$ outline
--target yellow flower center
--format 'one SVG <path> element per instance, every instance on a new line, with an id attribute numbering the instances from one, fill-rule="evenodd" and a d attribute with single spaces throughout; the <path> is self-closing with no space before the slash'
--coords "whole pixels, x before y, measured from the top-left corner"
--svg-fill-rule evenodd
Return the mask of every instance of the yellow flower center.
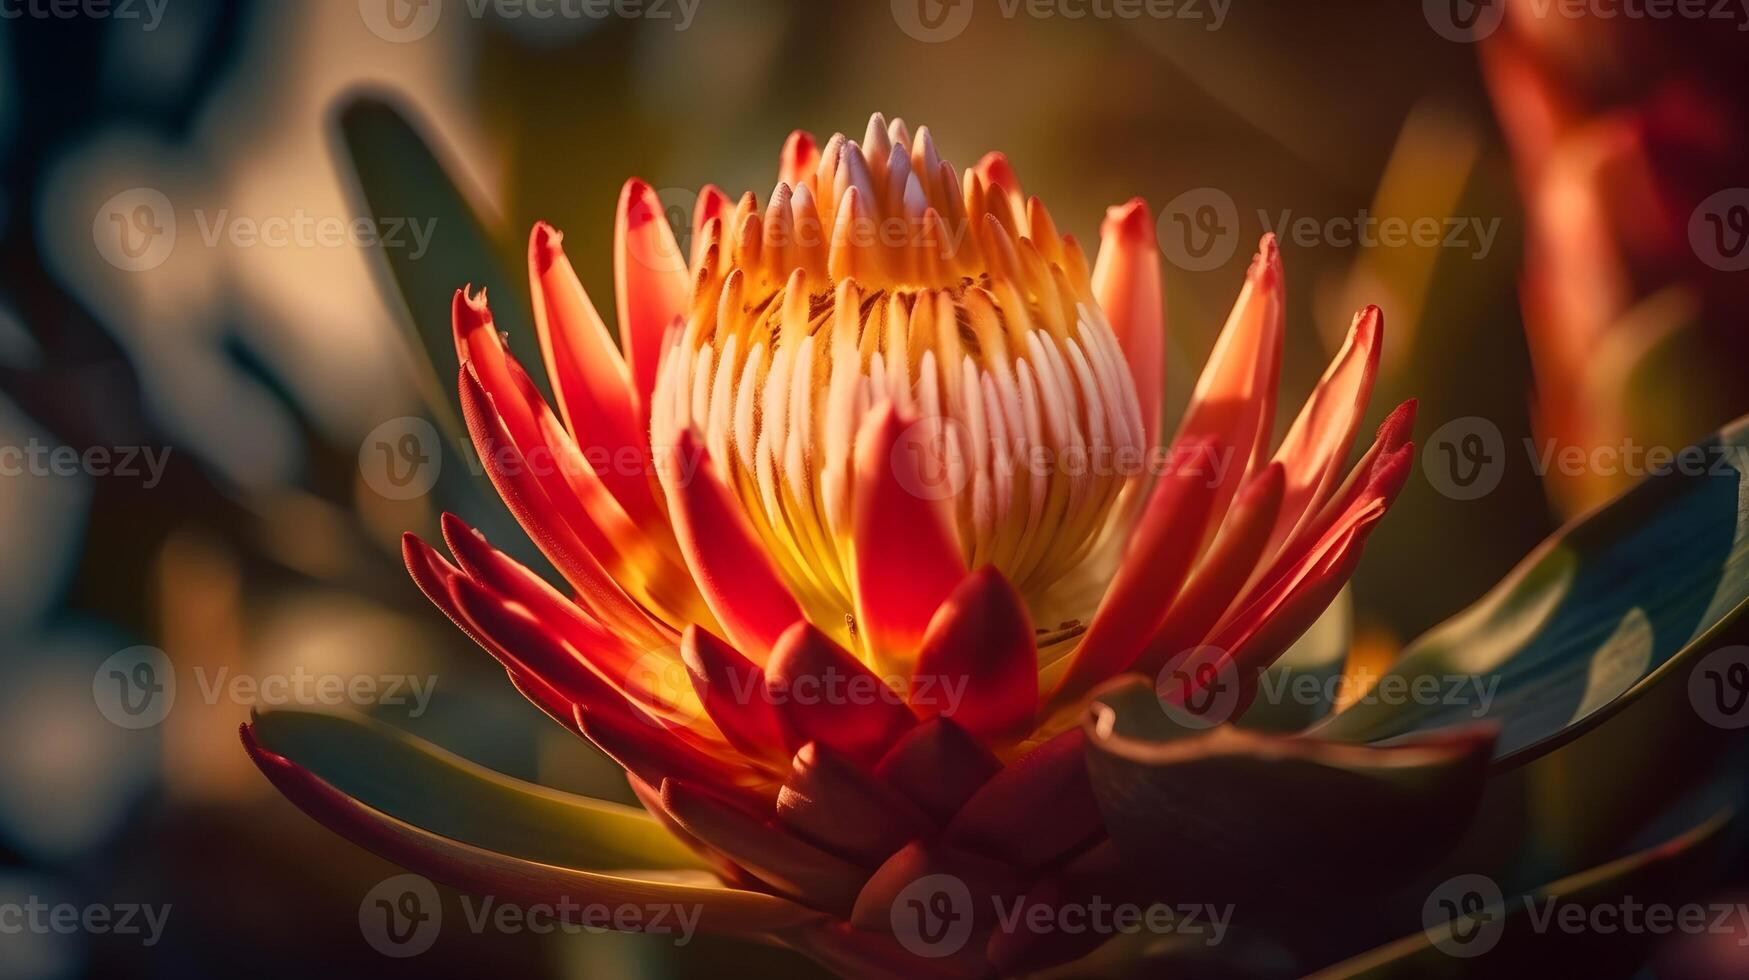
<path id="1" fill-rule="evenodd" d="M 664 445 L 680 427 L 696 426 L 814 623 L 848 622 L 853 603 L 849 528 L 855 479 L 853 446 L 858 424 L 873 407 L 889 399 L 913 424 L 899 449 L 916 457 L 898 471 L 905 488 L 948 507 L 969 566 L 995 565 L 1023 594 L 1043 625 L 1086 613 L 1085 598 L 1066 580 L 1107 535 L 1117 495 L 1143 470 L 1144 428 L 1134 385 L 1112 330 L 1092 298 L 1087 263 L 1073 237 L 1060 235 L 1038 199 L 1023 202 L 1004 161 L 993 154 L 961 178 L 938 156 L 926 127 L 913 140 L 901 120 L 889 125 L 877 114 L 861 144 L 836 134 L 822 149 L 794 140 L 784 153 L 785 176 L 762 211 L 751 193 L 700 218 L 692 250 L 693 293 L 686 321 L 673 329 L 651 407 L 653 439 Z"/>

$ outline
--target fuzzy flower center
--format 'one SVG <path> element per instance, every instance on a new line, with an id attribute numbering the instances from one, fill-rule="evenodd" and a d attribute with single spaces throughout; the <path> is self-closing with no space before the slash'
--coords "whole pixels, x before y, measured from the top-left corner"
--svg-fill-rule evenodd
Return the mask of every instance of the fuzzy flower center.
<path id="1" fill-rule="evenodd" d="M 813 622 L 853 624 L 851 533 L 858 425 L 877 405 L 890 401 L 911 424 L 890 461 L 905 488 L 947 509 L 969 566 L 993 565 L 1018 588 L 1045 625 L 1084 612 L 1067 582 L 1107 534 L 1118 495 L 1137 475 L 1146 439 L 1134 384 L 1111 328 L 1092 297 L 1086 260 L 1072 237 L 1061 236 L 1038 199 L 1022 200 L 1005 161 L 994 153 L 961 177 L 938 156 L 927 127 L 911 137 L 903 122 L 875 115 L 861 144 L 837 134 L 821 148 L 799 139 L 785 148 L 782 179 L 762 210 L 751 192 L 732 205 L 722 198 L 701 201 L 690 265 L 694 283 L 688 315 L 671 330 L 651 409 L 652 439 L 662 445 L 687 426 L 698 430 Z"/>

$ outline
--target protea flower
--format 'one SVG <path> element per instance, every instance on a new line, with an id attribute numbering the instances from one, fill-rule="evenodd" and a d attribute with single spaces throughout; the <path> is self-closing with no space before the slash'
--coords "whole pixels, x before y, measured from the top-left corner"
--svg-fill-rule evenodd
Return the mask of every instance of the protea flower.
<path id="1" fill-rule="evenodd" d="M 1266 236 L 1174 437 L 1161 442 L 1163 308 L 1152 222 L 1140 199 L 1109 211 L 1094 265 L 995 153 L 961 175 L 939 158 L 929 132 L 874 116 L 862 141 L 791 136 L 767 204 L 703 189 L 684 258 L 651 188 L 633 179 L 621 195 L 615 234 L 618 347 L 547 225 L 534 228 L 527 257 L 552 406 L 508 351 L 483 295 L 458 291 L 452 309 L 466 426 L 499 494 L 566 582 L 548 583 L 448 515 L 442 529 L 451 558 L 408 534 L 405 561 L 423 593 L 498 660 L 527 699 L 621 764 L 648 814 L 509 782 L 374 726 L 280 711 L 244 727 L 246 747 L 280 790 L 329 827 L 407 867 L 507 901 L 667 901 L 701 907 L 704 927 L 792 945 L 847 975 L 973 976 L 1023 972 L 1085 955 L 1111 932 L 1005 928 L 992 908 L 1056 908 L 1095 901 L 1242 901 L 1268 929 L 1282 900 L 1314 889 L 1377 894 L 1440 858 L 1467 825 L 1487 773 L 1494 732 L 1355 707 L 1340 741 L 1236 727 L 1272 664 L 1336 597 L 1410 470 L 1412 402 L 1391 412 L 1353 468 L 1344 464 L 1368 404 L 1381 340 L 1380 311 L 1364 309 L 1317 387 L 1271 449 L 1284 308 L 1281 258 Z M 1309 967 L 1355 947 L 1300 942 Z M 1522 629 L 1485 650 L 1503 657 L 1535 640 Z"/>

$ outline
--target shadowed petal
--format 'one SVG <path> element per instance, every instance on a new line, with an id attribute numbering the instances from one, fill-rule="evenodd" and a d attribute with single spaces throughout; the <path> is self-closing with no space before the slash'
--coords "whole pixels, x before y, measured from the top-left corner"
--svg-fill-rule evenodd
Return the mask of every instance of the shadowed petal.
<path id="1" fill-rule="evenodd" d="M 857 761 L 872 765 L 901 737 L 916 725 L 916 718 L 887 683 L 816 628 L 800 620 L 780 637 L 766 666 L 769 695 L 783 721 L 790 745 L 797 749 L 815 740 Z"/>
<path id="2" fill-rule="evenodd" d="M 1044 866 L 1101 835 L 1100 815 L 1089 786 L 1083 748 L 1084 739 L 1079 729 L 1070 729 L 1009 764 L 975 793 L 952 820 L 943 838 L 944 843 L 998 859 L 1016 867 L 1029 870 Z"/>
<path id="3" fill-rule="evenodd" d="M 847 914 L 867 875 L 864 871 L 805 842 L 727 798 L 671 778 L 662 783 L 660 793 L 661 805 L 683 828 L 766 883 L 817 908 Z"/>
<path id="4" fill-rule="evenodd" d="M 729 742 L 744 755 L 784 765 L 789 758 L 779 718 L 767 693 L 765 672 L 722 640 L 694 625 L 682 635 L 681 654 L 704 708 Z"/>
<path id="5" fill-rule="evenodd" d="M 1038 694 L 1037 659 L 1031 619 L 1020 596 L 993 566 L 986 566 L 968 576 L 938 609 L 922 640 L 909 694 L 910 707 L 922 718 L 948 715 L 962 728 L 982 738 L 997 742 L 1017 740 L 1030 732 L 1036 718 Z"/>
<path id="6" fill-rule="evenodd" d="M 935 828 L 927 816 L 899 792 L 830 749 L 811 742 L 795 754 L 792 771 L 777 797 L 777 819 L 791 830 L 839 854 L 864 863 L 881 861 L 907 842 L 934 832 Z"/>
<path id="7" fill-rule="evenodd" d="M 961 727 L 945 717 L 938 716 L 921 723 L 888 751 L 875 768 L 876 775 L 905 794 L 939 823 L 946 824 L 974 793 L 1002 768 L 1001 762 L 985 747 Z"/>

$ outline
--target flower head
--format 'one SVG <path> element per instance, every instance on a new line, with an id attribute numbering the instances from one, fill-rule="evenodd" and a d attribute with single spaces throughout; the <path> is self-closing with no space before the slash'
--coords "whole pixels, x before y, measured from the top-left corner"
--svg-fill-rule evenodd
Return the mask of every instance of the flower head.
<path id="1" fill-rule="evenodd" d="M 481 293 L 457 292 L 454 310 L 461 401 L 471 437 L 503 499 L 566 582 L 563 591 L 509 558 L 453 516 L 442 522 L 450 559 L 408 534 L 405 559 L 423 592 L 500 662 L 528 698 L 623 765 L 650 814 L 704 856 L 722 882 L 824 915 L 828 962 L 897 966 L 917 952 L 888 917 L 898 895 L 921 876 L 947 872 L 987 893 L 1034 895 L 1112 864 L 1085 770 L 1078 710 L 1090 690 L 1127 671 L 1162 676 L 1198 657 L 1187 683 L 1159 688 L 1169 702 L 1225 691 L 1224 715 L 1244 711 L 1260 674 L 1331 602 L 1409 471 L 1411 404 L 1394 411 L 1352 471 L 1344 463 L 1367 406 L 1381 340 L 1378 310 L 1366 309 L 1281 442 L 1271 449 L 1284 307 L 1280 256 L 1265 237 L 1173 440 L 1159 446 L 1164 324 L 1158 259 L 1146 206 L 1137 199 L 1108 213 L 1094 266 L 995 153 L 961 175 L 938 156 L 931 134 L 874 116 L 863 139 L 790 137 L 768 202 L 701 192 L 684 257 L 653 190 L 634 179 L 621 195 L 615 236 L 617 346 L 548 225 L 537 226 L 529 244 L 530 283 L 552 404 L 510 355 Z M 1056 958 L 1000 936 L 967 948 L 966 973 Z"/>

